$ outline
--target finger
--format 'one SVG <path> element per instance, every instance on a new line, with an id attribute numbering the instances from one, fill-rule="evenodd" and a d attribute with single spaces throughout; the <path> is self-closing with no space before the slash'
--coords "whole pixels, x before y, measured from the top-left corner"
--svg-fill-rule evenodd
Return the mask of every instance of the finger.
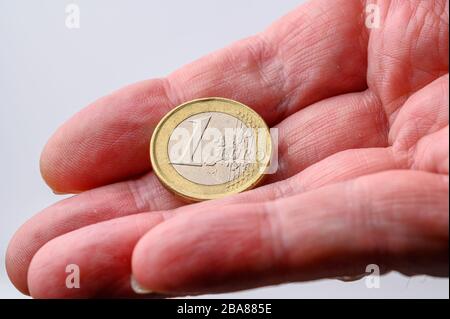
<path id="1" fill-rule="evenodd" d="M 278 181 L 292 176 L 310 166 L 334 154 L 350 149 L 384 147 L 388 146 L 388 125 L 382 107 L 376 97 L 369 91 L 350 93 L 315 103 L 310 107 L 293 114 L 278 125 L 279 134 L 278 157 L 278 171 L 269 177 L 268 182 Z"/>
<path id="2" fill-rule="evenodd" d="M 365 88 L 367 34 L 362 22 L 363 5 L 361 1 L 351 0 L 326 1 L 320 0 L 301 7 L 275 24 L 265 32 L 235 44 L 183 68 L 164 79 L 146 81 L 130 86 L 96 102 L 76 115 L 59 129 L 46 146 L 41 159 L 41 168 L 43 176 L 51 188 L 59 192 L 77 192 L 134 176 L 150 169 L 148 143 L 154 126 L 168 110 L 184 101 L 205 96 L 221 96 L 236 99 L 254 108 L 272 125 L 288 115 L 314 102 L 332 96 L 348 92 L 359 91 Z"/>
<path id="3" fill-rule="evenodd" d="M 30 266 L 28 281 L 30 295 L 35 298 L 74 298 L 131 297 L 136 295 L 131 288 L 130 284 L 131 262 L 131 252 L 138 239 L 147 231 L 164 220 L 164 213 L 153 213 L 139 214 L 92 225 L 58 237 L 44 245 L 34 257 Z M 69 265 L 76 268 L 79 275 L 78 288 L 74 289 L 67 285 L 67 279 L 71 273 L 67 271 Z"/>
<path id="4" fill-rule="evenodd" d="M 61 235 L 89 225 L 112 219 L 148 211 L 161 210 L 179 207 L 183 203 L 162 186 L 154 175 L 150 173 L 142 178 L 128 182 L 117 183 L 88 191 L 62 201 L 45 209 L 26 222 L 15 234 L 9 244 L 6 255 L 6 268 L 9 276 L 15 287 L 25 294 L 29 294 L 27 283 L 27 274 L 30 262 L 37 251 L 49 241 Z"/>
<path id="5" fill-rule="evenodd" d="M 278 127 L 280 132 L 279 155 L 279 171 L 268 180 L 276 181 L 293 175 L 311 165 L 331 155 L 347 149 L 378 147 L 393 145 L 394 155 L 398 162 L 410 161 L 414 159 L 414 148 L 418 142 L 423 147 L 430 138 L 425 136 L 439 130 L 448 125 L 448 74 L 434 81 L 411 96 L 400 111 L 394 123 L 390 126 L 378 98 L 369 90 L 359 93 L 352 93 L 319 102 L 308 108 L 302 110 L 284 120 Z M 445 152 L 441 152 L 441 160 L 445 165 Z M 411 167 L 413 163 L 406 163 L 400 167 Z"/>
<path id="6" fill-rule="evenodd" d="M 262 203 L 219 207 L 215 210 L 194 210 L 175 217 L 149 231 L 137 244 L 132 257 L 133 275 L 140 284 L 153 292 L 186 294 L 229 291 L 291 281 L 300 281 L 364 273 L 367 263 L 376 263 L 384 269 L 396 269 L 410 273 L 426 273 L 436 275 L 448 275 L 448 177 L 421 172 L 401 171 L 389 171 L 330 186 L 283 199 Z"/>

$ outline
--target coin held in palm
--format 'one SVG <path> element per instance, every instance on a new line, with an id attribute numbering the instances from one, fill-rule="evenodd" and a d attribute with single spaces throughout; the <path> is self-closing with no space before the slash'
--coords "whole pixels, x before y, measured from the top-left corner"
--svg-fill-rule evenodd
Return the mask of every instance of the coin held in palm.
<path id="1" fill-rule="evenodd" d="M 199 201 L 218 198 L 242 192 L 253 188 L 261 181 L 270 162 L 272 147 L 270 132 L 264 121 L 255 111 L 241 103 L 229 99 L 219 98 L 206 98 L 187 102 L 175 108 L 162 119 L 155 129 L 150 144 L 150 152 L 153 169 L 158 178 L 165 187 L 177 195 L 191 201 Z"/>

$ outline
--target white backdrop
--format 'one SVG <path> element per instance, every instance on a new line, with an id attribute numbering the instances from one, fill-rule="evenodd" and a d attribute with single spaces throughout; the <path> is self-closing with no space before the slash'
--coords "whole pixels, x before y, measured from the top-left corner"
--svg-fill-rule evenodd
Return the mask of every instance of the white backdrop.
<path id="1" fill-rule="evenodd" d="M 214 0 L 47 0 L 0 0 L 0 195 L 0 251 L 1 257 L 0 280 L 0 298 L 12 298 L 23 297 L 9 282 L 4 267 L 4 257 L 8 241 L 19 226 L 32 215 L 61 198 L 52 194 L 41 179 L 38 166 L 39 155 L 46 141 L 57 127 L 74 113 L 93 100 L 123 85 L 143 79 L 163 76 L 175 69 L 207 53 L 260 30 L 301 3 L 301 0 Z M 408 278 L 395 273 L 382 277 L 380 289 L 367 289 L 363 280 L 352 283 L 344 283 L 334 280 L 324 280 L 316 282 L 285 285 L 230 294 L 213 296 L 217 297 L 292 298 L 325 297 L 376 297 L 449 297 L 449 279 L 437 279 L 423 276 Z M 72 2 L 80 7 L 80 29 L 67 29 L 65 23 L 65 7 Z"/>

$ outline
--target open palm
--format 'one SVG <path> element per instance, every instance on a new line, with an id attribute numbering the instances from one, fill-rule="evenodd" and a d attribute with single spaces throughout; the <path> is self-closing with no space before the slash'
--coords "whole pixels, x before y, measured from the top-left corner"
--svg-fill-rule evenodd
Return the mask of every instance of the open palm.
<path id="1" fill-rule="evenodd" d="M 132 85 L 99 100 L 83 110 L 62 126 L 49 142 L 42 155 L 41 166 L 44 179 L 56 192 L 80 194 L 49 207 L 22 226 L 11 241 L 7 255 L 7 267 L 10 278 L 19 290 L 34 297 L 67 297 L 134 296 L 129 280 L 132 274 L 142 286 L 158 293 L 178 295 L 229 291 L 286 282 L 364 274 L 366 264 L 376 263 L 385 271 L 396 270 L 409 274 L 423 273 L 441 276 L 448 275 L 449 102 L 448 51 L 448 1 L 378 0 L 382 20 L 378 29 L 365 26 L 365 0 L 316 0 L 301 7 L 256 36 L 246 39 L 183 68 L 163 79 L 153 79 Z M 163 188 L 152 171 L 149 156 L 149 139 L 156 124 L 170 109 L 188 100 L 207 96 L 222 96 L 240 101 L 254 108 L 271 126 L 280 129 L 279 170 L 259 188 L 227 198 L 187 206 Z M 81 289 L 66 289 L 66 267 L 77 263 L 81 271 Z"/>

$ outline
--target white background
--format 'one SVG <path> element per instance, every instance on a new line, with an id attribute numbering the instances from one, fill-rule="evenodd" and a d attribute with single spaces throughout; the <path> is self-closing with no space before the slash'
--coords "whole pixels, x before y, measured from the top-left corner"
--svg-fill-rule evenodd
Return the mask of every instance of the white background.
<path id="1" fill-rule="evenodd" d="M 26 220 L 41 209 L 58 200 L 41 180 L 38 167 L 39 154 L 46 141 L 60 124 L 91 101 L 124 85 L 144 79 L 163 76 L 177 68 L 205 54 L 265 28 L 270 23 L 303 2 L 298 0 L 192 0 L 188 1 L 176 0 L 38 0 L 0 0 L 0 207 L 0 298 L 12 298 L 23 297 L 10 283 L 4 269 L 4 257 L 8 242 L 16 229 Z M 424 277 L 407 278 L 395 273 L 382 277 L 380 289 L 367 289 L 363 280 L 352 283 L 343 283 L 336 280 L 326 280 L 308 283 L 292 284 L 218 296 L 220 297 L 289 298 L 328 297 L 342 298 L 349 297 L 403 297 L 449 297 L 449 280 Z M 67 29 L 65 25 L 65 6 L 70 3 L 79 5 L 81 13 L 81 28 L 76 30 Z"/>

